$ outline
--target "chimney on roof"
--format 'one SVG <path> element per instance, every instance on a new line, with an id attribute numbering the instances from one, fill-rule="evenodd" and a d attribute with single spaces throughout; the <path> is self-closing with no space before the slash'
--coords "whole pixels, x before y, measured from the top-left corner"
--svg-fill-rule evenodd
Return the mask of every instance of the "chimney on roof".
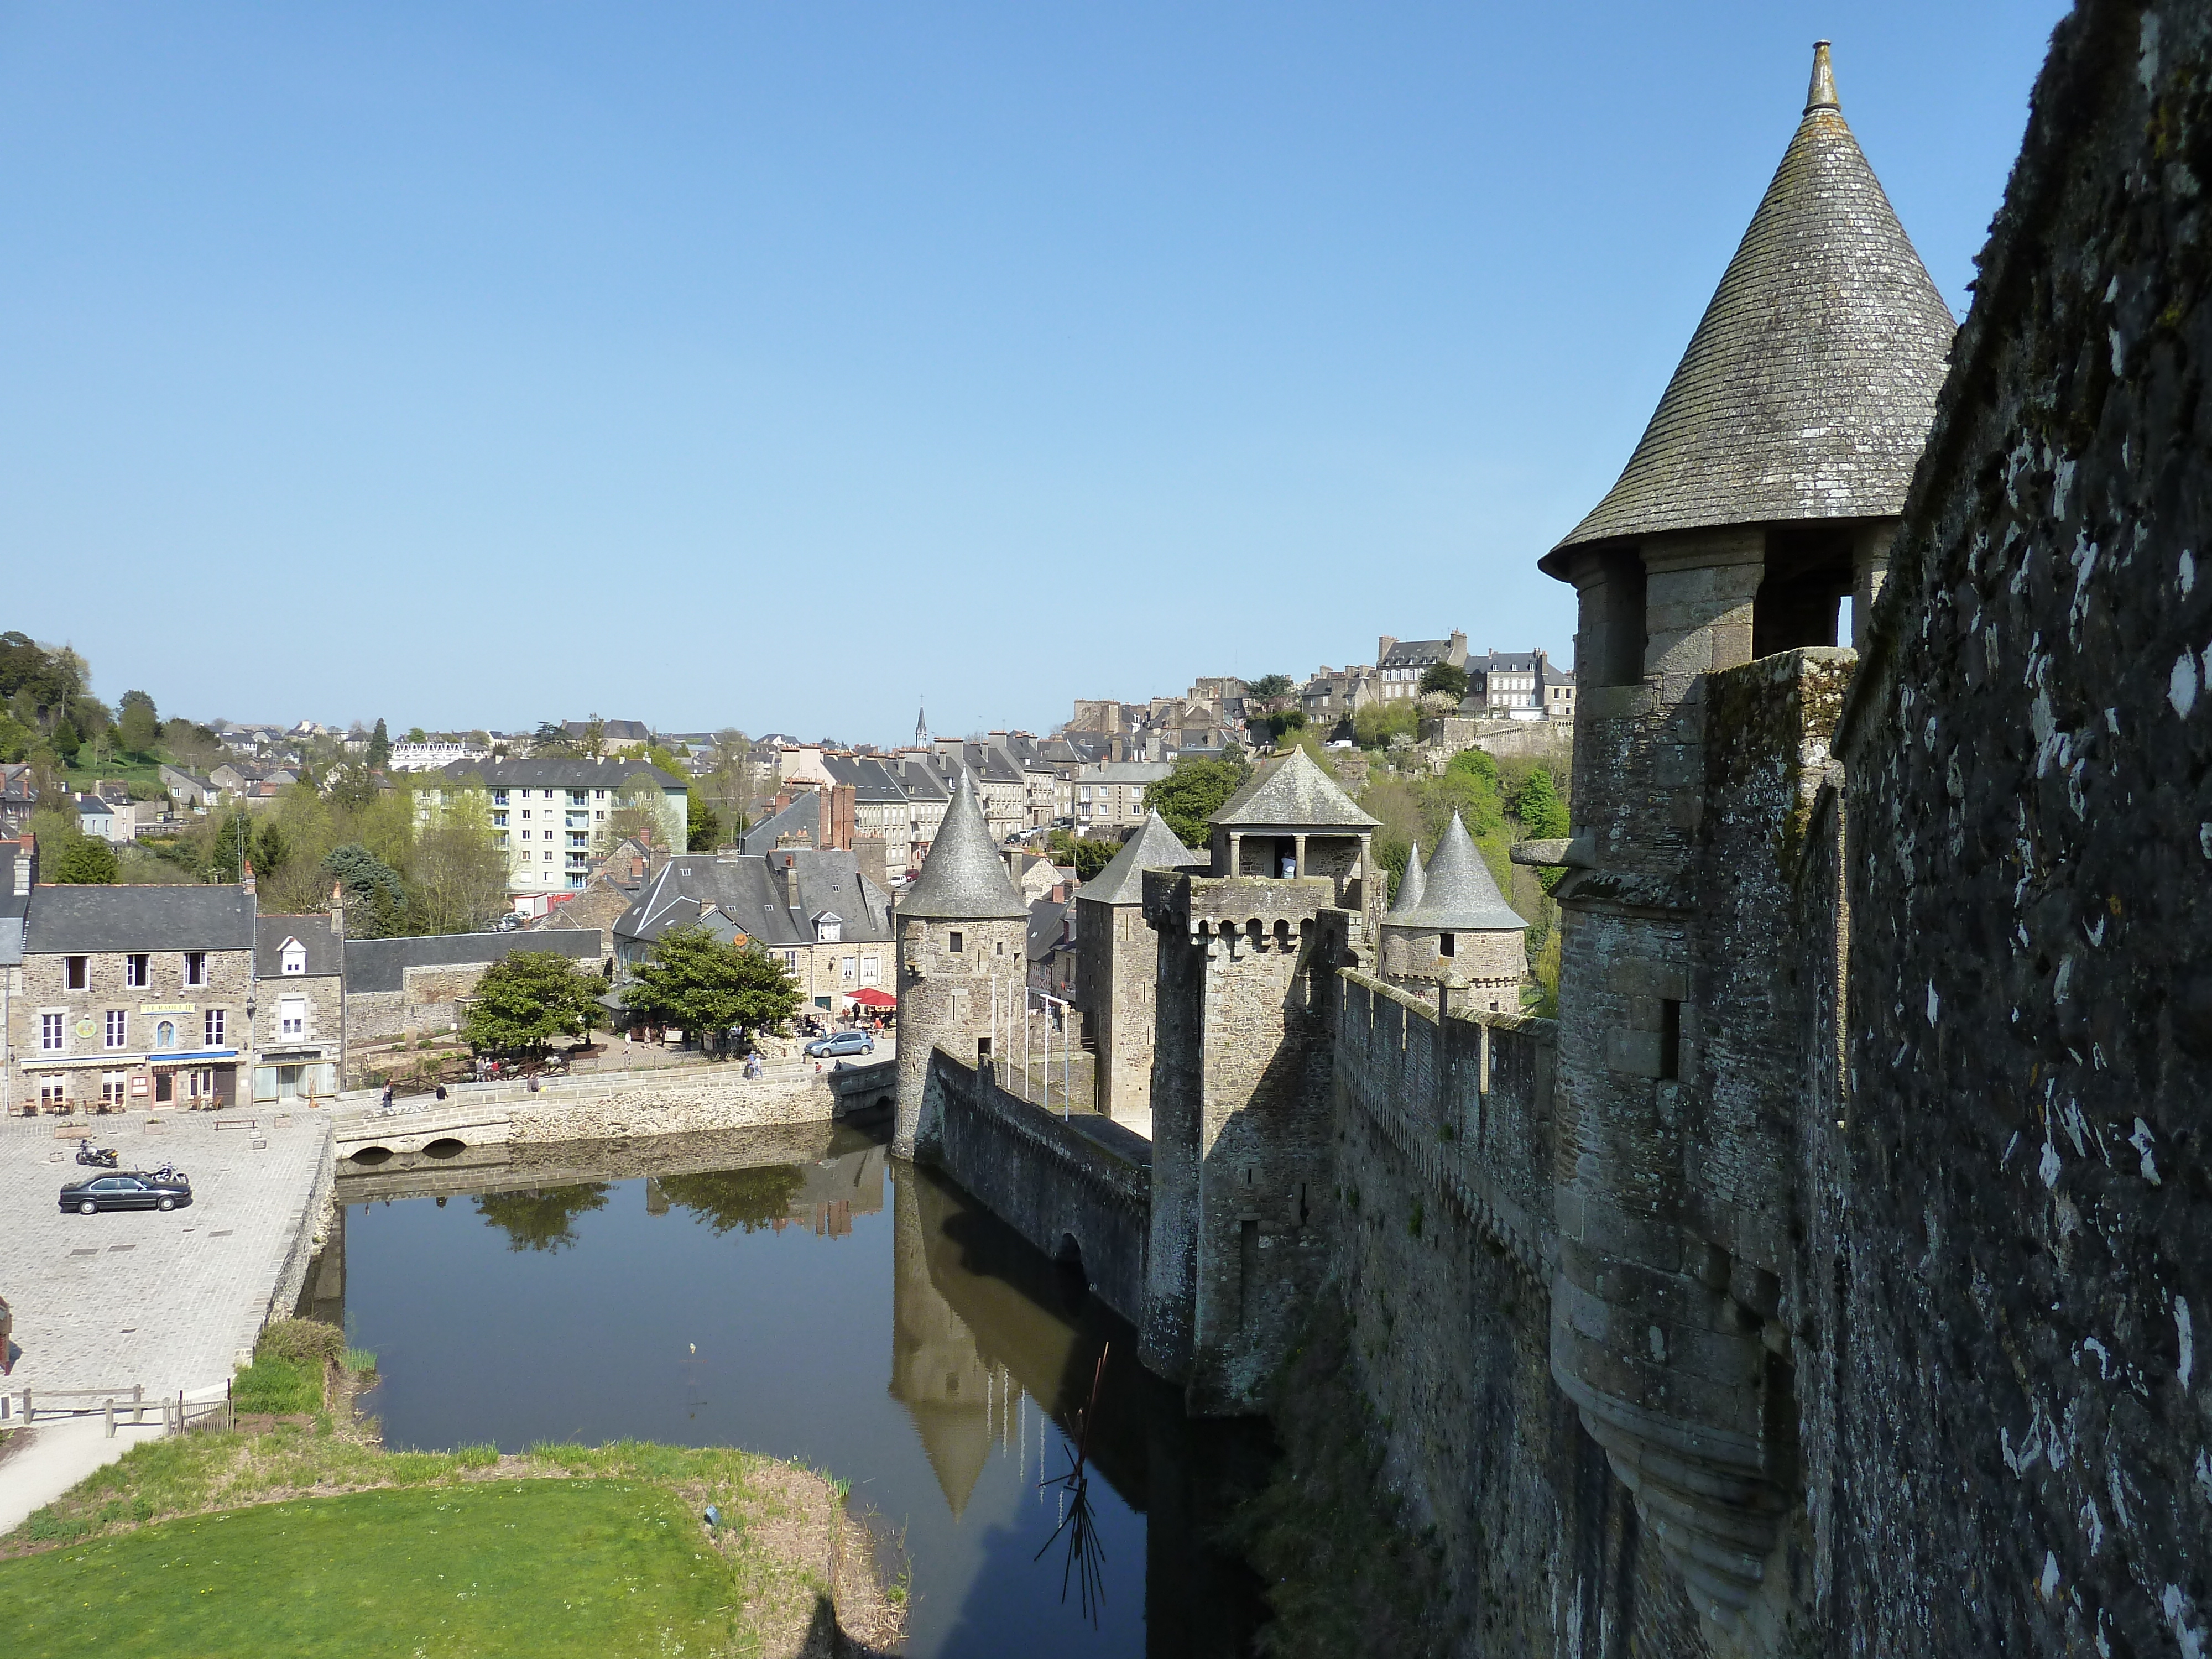
<path id="1" fill-rule="evenodd" d="M 331 931 L 335 936 L 342 939 L 344 936 L 344 892 L 343 882 L 334 882 L 331 896 L 330 914 Z"/>
<path id="2" fill-rule="evenodd" d="M 795 854 L 787 851 L 779 854 L 782 862 L 786 903 L 794 917 L 803 924 L 805 919 L 800 914 L 800 894 Z"/>
<path id="3" fill-rule="evenodd" d="M 37 848 L 34 836 L 27 830 L 21 836 L 14 863 L 13 891 L 15 896 L 27 896 L 36 883 L 37 860 Z"/>
<path id="4" fill-rule="evenodd" d="M 249 859 L 242 863 L 240 884 L 243 893 L 251 896 L 256 893 L 256 878 Z"/>

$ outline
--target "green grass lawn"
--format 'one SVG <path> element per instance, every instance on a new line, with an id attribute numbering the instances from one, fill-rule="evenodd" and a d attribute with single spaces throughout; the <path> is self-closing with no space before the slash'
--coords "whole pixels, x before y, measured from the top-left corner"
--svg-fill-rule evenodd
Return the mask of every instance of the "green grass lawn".
<path id="1" fill-rule="evenodd" d="M 668 1487 L 640 1479 L 490 1480 L 295 1500 L 177 1519 L 0 1562 L 0 1637 L 9 1655 L 220 1656 L 497 1655 L 560 1656 L 710 1655 L 747 1649 L 733 1565 L 705 1542 L 698 1520 Z"/>

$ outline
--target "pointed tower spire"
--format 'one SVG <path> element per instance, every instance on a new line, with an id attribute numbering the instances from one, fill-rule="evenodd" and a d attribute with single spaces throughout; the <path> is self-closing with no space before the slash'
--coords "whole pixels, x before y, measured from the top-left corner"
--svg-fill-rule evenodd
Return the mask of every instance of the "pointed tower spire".
<path id="1" fill-rule="evenodd" d="M 900 915 L 945 919 L 1026 918 L 1030 910 L 993 842 L 969 772 L 963 766 L 957 774 L 953 795 L 919 875 L 897 906 Z"/>
<path id="2" fill-rule="evenodd" d="M 1814 57 L 1805 112 L 1808 115 L 1818 110 L 1832 111 L 1840 114 L 1840 105 L 1832 65 L 1829 41 L 1824 40 L 1814 42 Z"/>
<path id="3" fill-rule="evenodd" d="M 1546 573 L 1568 580 L 1567 550 L 1704 527 L 1895 517 L 1927 437 L 1956 325 L 1841 113 L 1826 42 L 1817 45 L 1808 108 L 1640 441 L 1611 492 L 1540 562 Z"/>
<path id="4" fill-rule="evenodd" d="M 1418 842 L 1412 844 L 1406 868 L 1401 878 L 1398 896 L 1389 914 L 1389 919 L 1394 921 L 1410 915 L 1419 906 L 1424 894 L 1425 881 Z"/>
<path id="5" fill-rule="evenodd" d="M 1425 891 L 1416 908 L 1402 917 L 1395 910 L 1388 920 L 1401 925 L 1452 932 L 1525 930 L 1527 924 L 1505 902 L 1495 880 L 1455 811 L 1431 860 L 1425 878 Z"/>

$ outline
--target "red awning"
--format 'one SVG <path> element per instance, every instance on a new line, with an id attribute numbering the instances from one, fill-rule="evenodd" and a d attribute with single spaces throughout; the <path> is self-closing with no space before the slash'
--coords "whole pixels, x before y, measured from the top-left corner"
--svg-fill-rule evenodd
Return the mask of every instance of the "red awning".
<path id="1" fill-rule="evenodd" d="M 896 997 L 872 987 L 852 993 L 846 994 L 848 1000 L 867 1007 L 890 1009 L 896 1007 Z"/>

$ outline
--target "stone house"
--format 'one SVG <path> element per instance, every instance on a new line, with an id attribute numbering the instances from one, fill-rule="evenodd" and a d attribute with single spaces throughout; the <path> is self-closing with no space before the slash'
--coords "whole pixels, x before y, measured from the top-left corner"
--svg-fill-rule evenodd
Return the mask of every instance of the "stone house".
<path id="1" fill-rule="evenodd" d="M 220 792 L 210 779 L 165 763 L 158 769 L 159 780 L 178 807 L 203 811 L 211 805 Z"/>
<path id="2" fill-rule="evenodd" d="M 34 886 L 27 896 L 19 992 L 9 995 L 7 1024 L 9 1104 L 16 1110 L 228 1103 L 239 1098 L 239 1070 L 254 1062 L 255 904 L 251 884 L 240 886 Z"/>
<path id="3" fill-rule="evenodd" d="M 26 828 L 38 804 L 38 794 L 28 763 L 0 763 L 0 836 L 18 835 Z"/>
<path id="4" fill-rule="evenodd" d="M 258 915 L 255 923 L 255 999 L 252 1006 L 255 1052 L 252 1097 L 258 1103 L 313 1102 L 338 1093 L 345 1051 L 345 953 L 343 889 L 338 887 L 328 914 Z"/>
<path id="5" fill-rule="evenodd" d="M 1418 698 L 1421 677 L 1431 667 L 1442 663 L 1464 668 L 1467 665 L 1467 635 L 1456 629 L 1446 640 L 1403 641 L 1385 635 L 1377 640 L 1376 692 L 1382 702 Z"/>
<path id="6" fill-rule="evenodd" d="M 1461 714 L 1527 720 L 1553 719 L 1571 720 L 1575 704 L 1575 675 L 1553 665 L 1547 653 L 1540 648 L 1526 653 L 1488 652 L 1466 659 L 1469 686 L 1458 710 Z"/>
<path id="7" fill-rule="evenodd" d="M 1078 767 L 1067 782 L 1072 796 L 1072 816 L 1079 832 L 1099 831 L 1110 835 L 1144 823 L 1148 810 L 1145 798 L 1147 788 L 1167 777 L 1173 768 L 1169 763 L 1151 761 L 1102 761 Z"/>
<path id="8" fill-rule="evenodd" d="M 674 857 L 652 879 L 613 928 L 616 961 L 626 969 L 647 958 L 655 943 L 670 932 L 696 926 L 725 940 L 744 939 L 766 951 L 792 974 L 809 1009 L 831 1016 L 844 1012 L 844 997 L 864 988 L 889 989 L 893 974 L 890 895 L 862 872 L 857 855 L 850 850 L 789 845 L 755 854 L 732 849 Z"/>

